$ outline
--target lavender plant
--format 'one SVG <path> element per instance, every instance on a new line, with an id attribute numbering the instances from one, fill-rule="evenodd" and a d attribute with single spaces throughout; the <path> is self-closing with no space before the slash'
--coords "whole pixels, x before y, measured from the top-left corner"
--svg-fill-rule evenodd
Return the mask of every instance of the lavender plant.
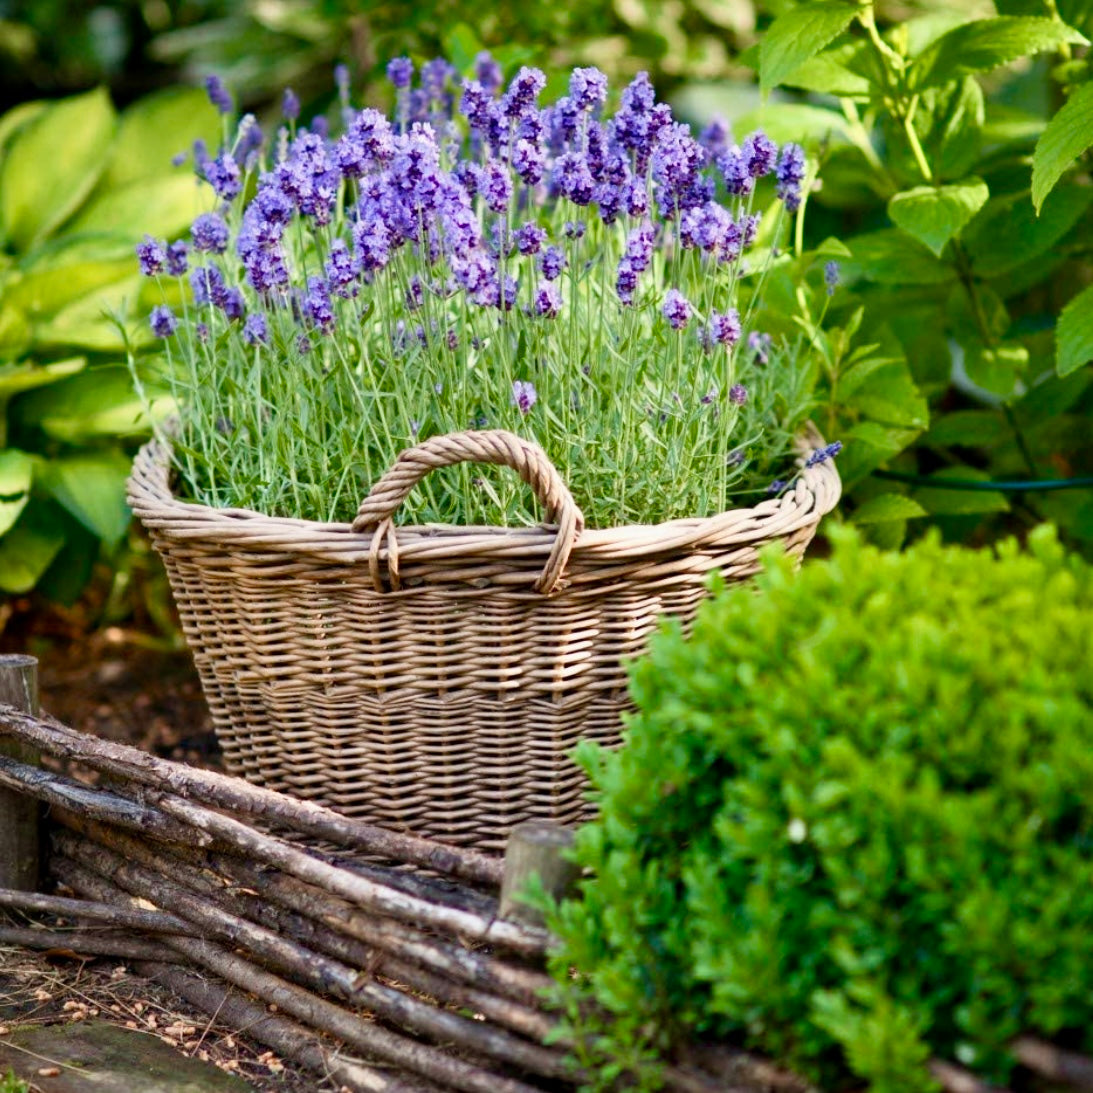
<path id="1" fill-rule="evenodd" d="M 400 57 L 387 67 L 395 98 L 393 117 L 351 105 L 345 73 L 337 72 L 344 127 L 334 136 L 322 117 L 301 126 L 296 96 L 284 95 L 285 124 L 267 146 L 252 116 L 231 126 L 231 95 L 214 79 L 209 94 L 225 117 L 225 142 L 214 155 L 196 146 L 195 169 L 216 194 L 218 207 L 194 220 L 189 240 L 146 240 L 137 248 L 142 271 L 163 284 L 165 299 L 150 318 L 181 415 L 171 439 L 181 492 L 203 503 L 323 520 L 351 518 L 364 492 L 406 446 L 431 435 L 472 428 L 508 428 L 541 444 L 569 484 L 593 527 L 709 514 L 780 491 L 794 476 L 793 438 L 808 414 L 812 384 L 807 341 L 775 343 L 756 326 L 762 284 L 801 200 L 806 158 L 796 144 L 779 149 L 761 132 L 734 144 L 718 125 L 695 138 L 639 74 L 608 117 L 608 79 L 594 67 L 573 70 L 567 95 L 543 107 L 544 73 L 525 66 L 506 87 L 494 59 L 482 54 L 469 81 L 440 58 L 420 68 Z M 536 521 L 534 501 L 512 474 L 464 467 L 427 480 L 406 505 L 410 519 L 464 524 Z"/>

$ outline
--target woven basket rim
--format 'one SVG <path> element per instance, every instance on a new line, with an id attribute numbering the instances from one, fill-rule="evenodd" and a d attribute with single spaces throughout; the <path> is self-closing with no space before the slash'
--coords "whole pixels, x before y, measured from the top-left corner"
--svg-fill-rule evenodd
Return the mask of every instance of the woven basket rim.
<path id="1" fill-rule="evenodd" d="M 144 526 L 173 540 L 214 545 L 236 551 L 265 551 L 310 557 L 328 563 L 359 564 L 375 557 L 372 533 L 354 533 L 351 524 L 272 516 L 244 508 L 218 508 L 177 498 L 170 487 L 170 449 L 167 440 L 152 439 L 138 450 L 127 484 L 127 501 Z M 616 563 L 734 543 L 746 544 L 789 533 L 816 522 L 834 508 L 841 494 L 841 481 L 832 459 L 805 466 L 809 454 L 824 447 L 824 440 L 811 423 L 797 439 L 799 475 L 786 492 L 746 508 L 733 508 L 711 516 L 679 518 L 659 523 L 583 529 L 572 548 L 571 564 L 591 565 Z M 554 526 L 516 527 L 427 524 L 397 526 L 398 555 L 403 562 L 453 559 L 471 553 L 480 561 L 546 558 L 555 540 Z"/>

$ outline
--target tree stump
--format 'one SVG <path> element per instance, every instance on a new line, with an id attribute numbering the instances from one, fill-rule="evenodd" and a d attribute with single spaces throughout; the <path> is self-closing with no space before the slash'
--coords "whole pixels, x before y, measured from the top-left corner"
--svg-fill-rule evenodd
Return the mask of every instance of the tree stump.
<path id="1" fill-rule="evenodd" d="M 39 846 L 40 806 L 34 798 L 0 788 L 0 887 L 25 891 L 38 891 L 41 869 Z M 0 655 L 0 703 L 34 715 L 39 713 L 38 700 L 37 658 L 20 655 Z M 15 739 L 0 733 L 0 754 L 28 764 L 38 764 L 39 757 L 35 750 Z"/>

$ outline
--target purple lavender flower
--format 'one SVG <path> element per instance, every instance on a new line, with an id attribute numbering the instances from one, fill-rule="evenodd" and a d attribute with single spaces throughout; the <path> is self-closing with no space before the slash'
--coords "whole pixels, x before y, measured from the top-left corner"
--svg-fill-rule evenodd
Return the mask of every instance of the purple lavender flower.
<path id="1" fill-rule="evenodd" d="M 767 486 L 767 494 L 777 494 L 786 488 L 786 481 L 779 479 L 775 479 Z"/>
<path id="2" fill-rule="evenodd" d="M 723 117 L 717 116 L 700 133 L 698 139 L 711 158 L 715 158 L 728 151 L 731 140 L 731 129 Z"/>
<path id="3" fill-rule="evenodd" d="M 403 56 L 390 61 L 386 68 L 386 76 L 394 87 L 401 90 L 409 87 L 413 76 L 414 66 L 410 58 Z"/>
<path id="4" fill-rule="evenodd" d="M 308 290 L 304 304 L 304 310 L 309 320 L 324 334 L 332 333 L 335 323 L 335 316 L 328 287 L 323 278 L 313 277 L 308 279 Z"/>
<path id="5" fill-rule="evenodd" d="M 327 280 L 333 293 L 341 298 L 352 298 L 358 294 L 357 278 L 359 267 L 344 240 L 338 238 L 331 246 L 325 266 L 325 272 Z"/>
<path id="6" fill-rule="evenodd" d="M 454 352 L 457 348 L 459 343 L 458 330 L 453 326 L 447 330 L 445 341 L 449 350 Z M 436 394 L 442 393 L 442 385 L 437 384 L 436 387 Z"/>
<path id="7" fill-rule="evenodd" d="M 555 154 L 560 154 L 577 136 L 580 112 L 574 100 L 568 96 L 564 96 L 546 109 L 546 120 L 550 136 L 550 145 Z"/>
<path id="8" fill-rule="evenodd" d="M 579 221 L 566 221 L 563 226 L 563 233 L 568 238 L 578 240 L 584 237 L 586 231 L 586 227 L 584 223 Z"/>
<path id="9" fill-rule="evenodd" d="M 178 325 L 178 320 L 171 308 L 165 305 L 159 305 L 153 309 L 150 315 L 150 325 L 153 332 L 157 337 L 165 339 L 174 333 Z"/>
<path id="10" fill-rule="evenodd" d="M 265 316 L 259 312 L 252 312 L 245 320 L 243 328 L 243 337 L 248 345 L 268 344 L 268 328 Z"/>
<path id="11" fill-rule="evenodd" d="M 623 200 L 623 194 L 619 187 L 610 183 L 602 183 L 596 187 L 593 197 L 599 211 L 600 217 L 604 224 L 609 225 L 614 223 L 622 210 Z"/>
<path id="12" fill-rule="evenodd" d="M 494 104 L 491 93 L 478 81 L 463 80 L 460 104 L 460 111 L 467 119 L 472 132 L 484 136 L 490 132 Z"/>
<path id="13" fill-rule="evenodd" d="M 344 104 L 348 103 L 349 93 L 350 74 L 348 67 L 344 64 L 340 63 L 333 69 L 334 80 L 341 100 Z"/>
<path id="14" fill-rule="evenodd" d="M 166 264 L 167 272 L 173 276 L 184 276 L 188 269 L 188 247 L 184 240 L 178 240 L 168 245 L 166 253 Z"/>
<path id="15" fill-rule="evenodd" d="M 710 336 L 713 342 L 732 347 L 738 342 L 741 335 L 741 324 L 739 314 L 736 308 L 730 308 L 724 313 L 712 312 L 710 317 L 709 330 Z"/>
<path id="16" fill-rule="evenodd" d="M 639 274 L 649 268 L 652 258 L 655 239 L 654 229 L 650 222 L 645 221 L 630 232 L 628 236 L 625 257 L 631 264 L 635 272 Z"/>
<path id="17" fill-rule="evenodd" d="M 475 58 L 475 79 L 491 96 L 503 85 L 503 73 L 501 67 L 488 51 L 482 51 Z"/>
<path id="18" fill-rule="evenodd" d="M 230 152 L 224 151 L 214 160 L 205 159 L 202 165 L 202 173 L 219 197 L 225 201 L 231 201 L 239 192 L 241 187 L 240 178 L 240 168 Z"/>
<path id="19" fill-rule="evenodd" d="M 406 306 L 409 311 L 419 310 L 424 304 L 424 288 L 420 279 L 415 274 L 410 280 L 407 286 L 405 297 Z"/>
<path id="20" fill-rule="evenodd" d="M 756 363 L 766 365 L 769 361 L 769 352 L 772 342 L 770 334 L 753 331 L 749 335 L 747 341 L 748 349 L 753 353 Z"/>
<path id="21" fill-rule="evenodd" d="M 300 112 L 300 100 L 291 88 L 286 88 L 283 93 L 282 100 L 282 114 L 285 119 L 291 122 L 298 119 Z"/>
<path id="22" fill-rule="evenodd" d="M 551 178 L 552 185 L 557 191 L 577 205 L 585 206 L 591 203 L 595 190 L 595 182 L 585 159 L 574 153 L 566 153 L 556 161 Z"/>
<path id="23" fill-rule="evenodd" d="M 791 143 L 784 145 L 776 169 L 776 194 L 784 203 L 787 211 L 794 212 L 801 206 L 801 184 L 804 178 L 805 164 L 805 155 L 803 149 L 797 144 Z"/>
<path id="24" fill-rule="evenodd" d="M 828 296 L 833 296 L 840 281 L 840 270 L 839 263 L 834 260 L 830 260 L 825 264 L 823 273 L 826 290 Z"/>
<path id="25" fill-rule="evenodd" d="M 197 322 L 195 326 L 195 333 L 198 341 L 205 345 L 208 341 L 210 335 L 208 325 L 204 322 Z"/>
<path id="26" fill-rule="evenodd" d="M 479 191 L 483 198 L 487 207 L 493 212 L 500 213 L 507 210 L 512 194 L 512 182 L 507 170 L 502 164 L 492 160 L 485 166 L 479 178 Z"/>
<path id="27" fill-rule="evenodd" d="M 685 210 L 680 219 L 680 241 L 685 248 L 698 248 L 707 253 L 721 252 L 734 225 L 731 215 L 720 205 L 715 202 L 707 202 L 703 205 Z"/>
<path id="28" fill-rule="evenodd" d="M 226 288 L 222 273 L 216 266 L 210 267 L 195 267 L 190 274 L 190 281 L 195 305 L 199 307 L 222 303 L 225 296 Z"/>
<path id="29" fill-rule="evenodd" d="M 626 212 L 633 217 L 643 217 L 648 213 L 649 207 L 648 193 L 644 181 L 639 178 L 633 178 L 628 185 L 625 197 Z"/>
<path id="30" fill-rule="evenodd" d="M 638 283 L 639 271 L 635 268 L 633 260 L 625 255 L 619 262 L 616 273 L 616 291 L 620 301 L 625 307 L 633 304 L 633 295 Z"/>
<path id="31" fill-rule="evenodd" d="M 329 123 L 327 119 L 324 115 L 317 115 L 310 120 L 309 129 L 311 133 L 322 140 L 326 140 L 329 134 Z"/>
<path id="32" fill-rule="evenodd" d="M 547 238 L 547 232 L 536 224 L 529 222 L 521 226 L 514 234 L 517 248 L 521 254 L 527 256 L 539 253 Z"/>
<path id="33" fill-rule="evenodd" d="M 718 157 L 716 161 L 729 193 L 735 196 L 746 196 L 752 193 L 754 189 L 754 180 L 749 169 L 749 161 L 743 149 L 734 145 Z"/>
<path id="34" fill-rule="evenodd" d="M 394 134 L 388 119 L 377 110 L 367 108 L 352 116 L 347 130 L 339 139 L 334 149 L 332 159 L 345 176 L 358 178 L 373 170 L 390 162 L 395 154 Z"/>
<path id="35" fill-rule="evenodd" d="M 564 251 L 552 245 L 546 248 L 542 253 L 539 264 L 543 277 L 548 281 L 555 281 L 561 274 L 567 264 L 567 259 Z"/>
<path id="36" fill-rule="evenodd" d="M 703 150 L 690 135 L 689 126 L 673 123 L 659 132 L 652 157 L 652 175 L 658 186 L 658 202 L 665 215 L 687 206 L 704 158 Z"/>
<path id="37" fill-rule="evenodd" d="M 214 213 L 205 213 L 198 216 L 192 224 L 191 231 L 195 250 L 220 254 L 226 251 L 229 238 L 229 231 L 227 225 L 220 216 Z"/>
<path id="38" fill-rule="evenodd" d="M 647 113 L 651 111 L 655 103 L 655 94 L 648 73 L 642 70 L 635 77 L 631 83 L 622 91 L 621 104 L 622 109 L 642 113 Z"/>
<path id="39" fill-rule="evenodd" d="M 545 158 L 538 145 L 526 139 L 518 139 L 512 157 L 512 164 L 513 168 L 522 181 L 531 186 L 538 184 L 543 178 L 545 166 Z"/>
<path id="40" fill-rule="evenodd" d="M 538 397 L 534 384 L 530 381 L 514 380 L 512 387 L 512 405 L 516 406 L 522 415 L 528 414 L 537 401 Z"/>
<path id="41" fill-rule="evenodd" d="M 825 462 L 829 459 L 833 458 L 842 450 L 843 446 L 842 441 L 836 441 L 820 449 L 814 450 L 807 459 L 805 463 L 805 467 L 811 467 Z"/>
<path id="42" fill-rule="evenodd" d="M 662 307 L 662 313 L 673 329 L 679 330 L 684 328 L 690 320 L 692 311 L 690 303 L 678 290 L 672 288 L 667 291 Z"/>
<path id="43" fill-rule="evenodd" d="M 187 151 L 180 151 L 171 157 L 170 163 L 174 167 L 180 167 L 185 163 L 189 155 Z"/>
<path id="44" fill-rule="evenodd" d="M 313 345 L 309 337 L 302 333 L 297 336 L 296 343 L 296 350 L 301 355 L 307 355 L 311 353 Z"/>
<path id="45" fill-rule="evenodd" d="M 215 75 L 209 75 L 205 81 L 205 86 L 208 97 L 213 106 L 222 114 L 232 113 L 233 105 L 231 96 L 221 79 Z"/>
<path id="46" fill-rule="evenodd" d="M 755 242 L 762 216 L 761 211 L 756 213 L 743 216 L 740 226 L 742 231 L 742 237 L 741 244 L 743 248 L 748 248 Z"/>
<path id="47" fill-rule="evenodd" d="M 167 260 L 167 256 L 161 243 L 149 235 L 145 235 L 144 240 L 136 245 L 135 251 L 138 258 L 141 273 L 145 276 L 155 276 L 162 271 Z"/>
<path id="48" fill-rule="evenodd" d="M 237 321 L 245 315 L 245 301 L 241 291 L 237 287 L 223 290 L 213 301 L 223 312 L 229 321 Z"/>
<path id="49" fill-rule="evenodd" d="M 774 171 L 777 154 L 777 146 L 760 130 L 753 133 L 746 138 L 742 147 L 742 153 L 747 164 L 749 174 L 754 178 L 764 177 Z"/>
<path id="50" fill-rule="evenodd" d="M 735 405 L 740 406 L 745 405 L 748 399 L 748 391 L 744 385 L 737 383 L 730 388 L 728 395 L 729 401 Z"/>
<path id="51" fill-rule="evenodd" d="M 535 313 L 541 316 L 551 318 L 556 317 L 562 306 L 561 292 L 556 283 L 552 282 L 545 282 L 538 289 L 535 296 L 533 306 Z"/>
<path id="52" fill-rule="evenodd" d="M 421 79 L 422 87 L 431 102 L 451 101 L 448 95 L 448 81 L 457 74 L 457 70 L 444 58 L 437 57 L 426 63 L 421 70 Z"/>
<path id="53" fill-rule="evenodd" d="M 512 81 L 501 101 L 502 111 L 505 117 L 515 120 L 529 107 L 530 107 L 546 85 L 546 76 L 541 70 L 523 65 Z"/>
<path id="54" fill-rule="evenodd" d="M 580 110 L 593 111 L 606 101 L 608 86 L 607 76 L 596 67 L 578 68 L 573 69 L 569 84 L 569 94 Z"/>

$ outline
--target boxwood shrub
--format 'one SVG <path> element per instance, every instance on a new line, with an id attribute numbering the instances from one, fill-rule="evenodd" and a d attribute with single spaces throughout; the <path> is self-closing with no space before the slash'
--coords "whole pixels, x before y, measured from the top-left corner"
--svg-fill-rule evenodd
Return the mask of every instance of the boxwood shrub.
<path id="1" fill-rule="evenodd" d="M 771 554 L 757 591 L 719 589 L 701 611 L 689 639 L 669 622 L 630 676 L 637 707 L 620 750 L 578 749 L 603 811 L 579 832 L 576 853 L 586 870 L 581 897 L 554 910 L 551 925 L 562 940 L 553 965 L 585 1061 L 605 1086 L 627 1070 L 642 1088 L 658 1088 L 656 1060 L 681 1038 L 725 1037 L 767 1053 L 834 1090 L 912 1093 L 934 1089 L 927 1064 L 931 1056 L 957 1060 L 997 1080 L 1012 1066 L 1006 1044 L 1023 1029 L 1041 1032 L 1079 1049 L 1093 1048 L 1093 569 L 1061 548 L 1051 528 L 1040 527 L 1023 550 L 1010 540 L 991 553 L 943 546 L 931 536 L 903 554 L 882 554 L 845 529 L 834 529 L 832 556 L 796 572 Z"/>

